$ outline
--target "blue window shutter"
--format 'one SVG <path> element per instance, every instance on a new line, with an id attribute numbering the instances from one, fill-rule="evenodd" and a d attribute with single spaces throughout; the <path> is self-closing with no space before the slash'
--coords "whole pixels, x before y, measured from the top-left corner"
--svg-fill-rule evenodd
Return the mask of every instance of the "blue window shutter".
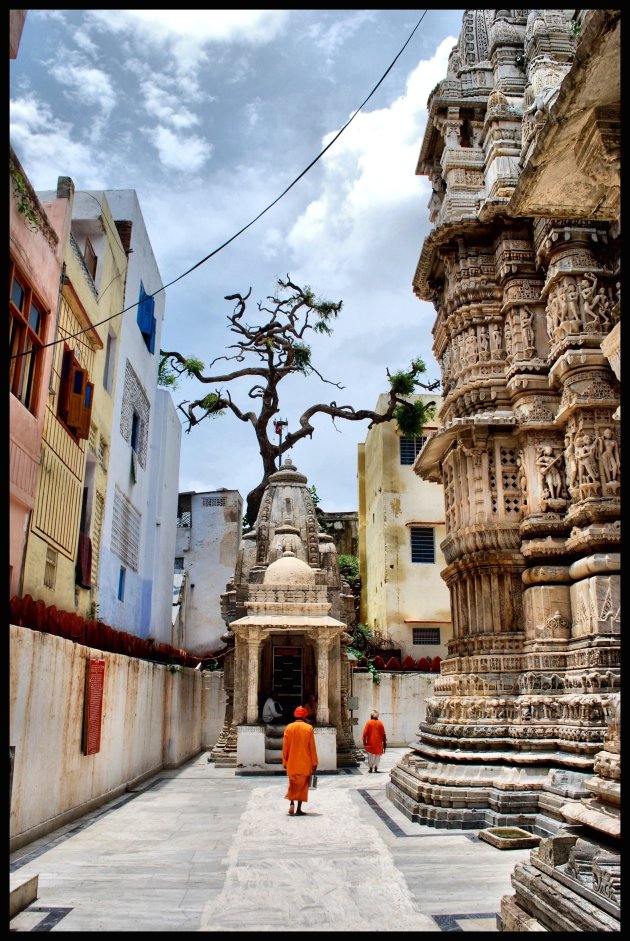
<path id="1" fill-rule="evenodd" d="M 137 322 L 142 333 L 147 341 L 151 335 L 155 302 L 153 297 L 147 295 L 142 284 L 140 285 L 140 302 L 138 306 Z"/>
<path id="2" fill-rule="evenodd" d="M 151 319 L 152 320 L 151 325 L 150 337 L 148 343 L 148 348 L 150 353 L 154 354 L 155 343 L 156 329 L 156 319 L 153 315 Z"/>

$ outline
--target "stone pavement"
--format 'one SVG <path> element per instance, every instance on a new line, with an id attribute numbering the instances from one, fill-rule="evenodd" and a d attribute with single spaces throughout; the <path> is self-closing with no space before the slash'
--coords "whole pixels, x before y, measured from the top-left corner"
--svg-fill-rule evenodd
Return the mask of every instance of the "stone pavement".
<path id="1" fill-rule="evenodd" d="M 499 850 L 477 838 L 477 831 L 438 830 L 411 822 L 384 797 L 389 770 L 408 749 L 391 747 L 382 758 L 380 774 L 368 774 L 367 765 L 320 777 L 317 789 L 310 791 L 306 817 L 288 817 L 284 775 L 236 775 L 234 769 L 214 768 L 206 751 L 176 770 L 162 771 L 135 791 L 120 796 L 101 808 L 12 853 L 11 873 L 22 878 L 38 874 L 38 898 L 9 922 L 11 931 L 475 931 L 495 931 L 501 896 L 512 892 L 510 877 L 516 863 L 529 858 L 529 850 Z"/>

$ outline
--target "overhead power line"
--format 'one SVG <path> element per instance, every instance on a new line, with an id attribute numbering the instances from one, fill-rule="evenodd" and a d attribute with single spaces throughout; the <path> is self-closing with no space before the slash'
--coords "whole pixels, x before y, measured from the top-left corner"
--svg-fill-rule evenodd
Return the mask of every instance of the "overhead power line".
<path id="1" fill-rule="evenodd" d="M 249 222 L 228 239 L 181 274 L 148 296 L 153 297 L 184 278 L 217 254 L 253 225 L 274 206 L 302 179 L 333 145 L 361 111 L 378 89 L 404 51 L 418 29 L 428 11 L 425 9 L 406 41 L 379 80 L 362 103 L 332 139 L 297 177 L 270 203 Z M 137 301 L 114 314 L 83 330 L 43 345 L 41 350 L 81 335 L 94 327 L 102 325 L 132 309 L 138 306 L 141 301 Z M 26 353 L 18 353 L 10 358 L 14 359 Z"/>

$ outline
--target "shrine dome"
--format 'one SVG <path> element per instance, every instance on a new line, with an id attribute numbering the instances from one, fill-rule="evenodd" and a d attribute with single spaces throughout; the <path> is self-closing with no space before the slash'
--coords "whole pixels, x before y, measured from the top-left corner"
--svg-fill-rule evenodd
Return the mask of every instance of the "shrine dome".
<path id="1" fill-rule="evenodd" d="M 293 552 L 285 551 L 282 557 L 270 564 L 267 569 L 263 581 L 263 585 L 315 585 L 315 572 L 307 563 L 297 558 Z"/>

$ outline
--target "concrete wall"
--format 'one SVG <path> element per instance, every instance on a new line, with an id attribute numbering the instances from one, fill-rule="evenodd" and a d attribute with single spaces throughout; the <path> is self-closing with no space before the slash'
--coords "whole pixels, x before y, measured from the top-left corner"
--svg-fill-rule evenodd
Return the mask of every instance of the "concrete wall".
<path id="1" fill-rule="evenodd" d="M 379 717 L 385 726 L 388 744 L 394 747 L 404 747 L 417 740 L 419 723 L 426 718 L 426 699 L 432 695 L 436 679 L 439 674 L 411 672 L 407 673 L 382 673 L 378 684 L 373 682 L 371 673 L 354 673 L 352 679 L 352 695 L 359 698 L 359 708 L 353 712 L 353 716 L 358 718 L 357 724 L 353 727 L 355 743 L 361 747 L 363 728 L 373 709 L 379 710 Z"/>
<path id="2" fill-rule="evenodd" d="M 164 665 L 92 649 L 62 638 L 10 625 L 10 745 L 15 746 L 10 832 L 11 850 L 25 845 L 124 792 L 126 787 L 166 767 L 176 767 L 194 755 L 215 745 L 223 724 L 224 708 L 222 673 L 209 674 L 185 668 L 173 673 Z M 100 752 L 86 757 L 82 750 L 83 715 L 86 663 L 89 658 L 105 659 L 105 668 Z"/>
<path id="3" fill-rule="evenodd" d="M 184 626 L 184 647 L 189 652 L 199 654 L 215 651 L 224 646 L 221 637 L 226 628 L 221 613 L 220 596 L 234 572 L 240 540 L 242 524 L 243 501 L 239 491 L 223 489 L 215 491 L 190 493 L 191 514 L 190 525 L 177 527 L 175 555 L 183 559 L 183 570 L 188 573 L 189 593 Z"/>
<path id="4" fill-rule="evenodd" d="M 154 411 L 154 432 L 151 445 L 152 473 L 147 509 L 148 527 L 153 521 L 153 537 L 147 540 L 147 551 L 153 550 L 153 557 L 150 566 L 145 566 L 145 571 L 151 572 L 151 613 L 150 618 L 156 642 L 172 643 L 173 587 L 172 583 L 177 527 L 177 504 L 179 481 L 179 459 L 181 443 L 181 426 L 175 406 L 169 392 L 159 388 L 156 393 Z"/>

